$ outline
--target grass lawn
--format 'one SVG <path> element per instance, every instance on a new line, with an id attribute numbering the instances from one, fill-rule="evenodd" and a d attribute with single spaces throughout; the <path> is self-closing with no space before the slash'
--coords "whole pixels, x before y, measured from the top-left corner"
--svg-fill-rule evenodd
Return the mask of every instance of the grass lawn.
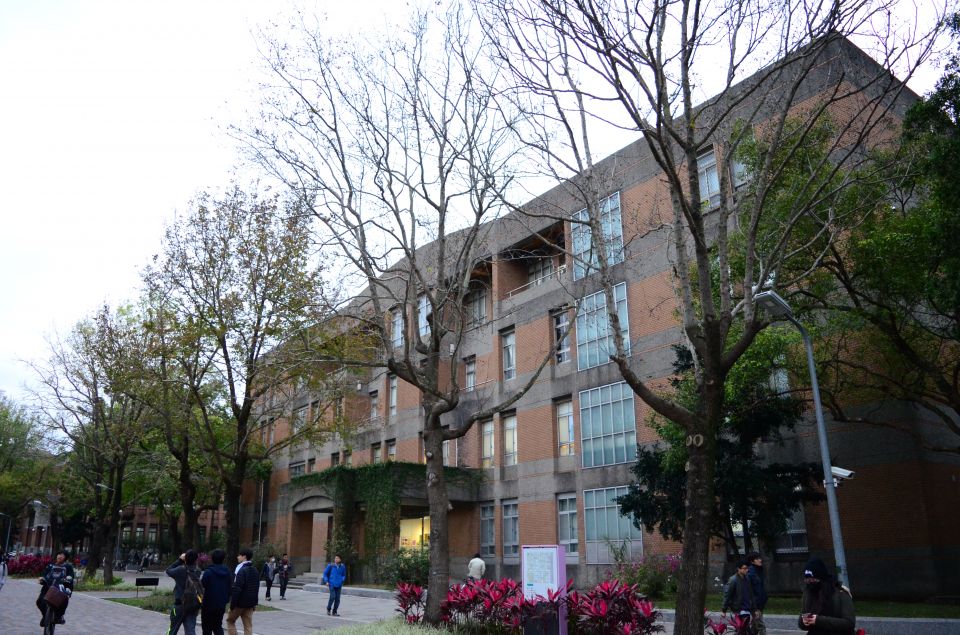
<path id="1" fill-rule="evenodd" d="M 451 633 L 455 634 L 462 631 L 455 630 L 451 631 L 441 631 L 431 628 L 405 624 L 399 617 L 389 620 L 375 623 L 338 628 L 330 630 L 316 631 L 313 635 L 423 635 L 427 633 Z"/>
<path id="2" fill-rule="evenodd" d="M 939 618 L 960 619 L 960 605 L 943 605 L 919 603 L 898 602 L 864 599 L 858 599 L 854 596 L 855 611 L 858 616 L 871 617 Z M 765 611 L 770 614 L 797 615 L 800 611 L 800 598 L 799 594 L 793 597 L 770 597 Z M 707 602 L 707 609 L 712 612 L 719 612 L 722 602 L 721 595 L 708 595 Z M 672 609 L 676 606 L 676 598 L 666 598 L 655 602 L 657 607 Z"/>
<path id="3" fill-rule="evenodd" d="M 144 609 L 162 613 L 169 613 L 173 605 L 173 591 L 156 591 L 149 595 L 145 595 L 138 598 L 107 598 L 112 601 Z M 275 608 L 261 604 L 257 608 L 257 612 L 280 610 Z"/>

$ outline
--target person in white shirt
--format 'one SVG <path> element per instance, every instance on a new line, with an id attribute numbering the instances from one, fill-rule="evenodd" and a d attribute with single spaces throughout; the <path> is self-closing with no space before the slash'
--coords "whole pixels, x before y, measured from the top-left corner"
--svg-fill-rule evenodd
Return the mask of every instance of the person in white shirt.
<path id="1" fill-rule="evenodd" d="M 485 572 L 485 563 L 478 552 L 477 552 L 468 564 L 468 573 L 467 580 L 470 581 L 478 580 L 482 578 Z"/>

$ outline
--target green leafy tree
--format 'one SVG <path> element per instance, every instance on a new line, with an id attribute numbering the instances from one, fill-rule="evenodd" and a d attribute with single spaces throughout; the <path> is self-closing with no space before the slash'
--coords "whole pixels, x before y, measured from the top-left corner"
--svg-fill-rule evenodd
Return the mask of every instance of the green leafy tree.
<path id="1" fill-rule="evenodd" d="M 50 487 L 50 474 L 54 459 L 45 448 L 43 428 L 36 415 L 4 394 L 0 393 L 0 510 L 5 516 L 0 524 L 0 541 L 5 540 L 8 523 L 15 523 L 30 501 L 37 499 Z"/>
<path id="2" fill-rule="evenodd" d="M 777 333 L 764 332 L 733 368 L 727 382 L 724 404 L 724 425 L 717 441 L 715 502 L 711 535 L 724 542 L 729 557 L 741 555 L 734 526 L 742 526 L 745 551 L 752 551 L 755 539 L 770 546 L 784 530 L 791 515 L 804 504 L 821 501 L 823 496 L 817 489 L 818 464 L 812 463 L 771 463 L 764 459 L 759 442 L 778 443 L 785 432 L 792 431 L 801 417 L 803 401 L 771 385 L 770 372 L 786 352 L 787 340 Z M 652 424 L 663 440 L 655 445 L 638 448 L 638 458 L 633 470 L 636 481 L 619 501 L 623 514 L 632 514 L 637 525 L 673 540 L 682 540 L 685 516 L 684 493 L 687 485 L 686 468 L 688 457 L 685 432 L 674 423 L 654 414 Z M 675 395 L 682 403 L 696 398 L 692 377 L 692 357 L 687 349 L 677 346 L 676 377 L 671 380 Z"/>
<path id="3" fill-rule="evenodd" d="M 821 306 L 831 310 L 832 319 L 825 329 L 826 343 L 820 353 L 827 368 L 827 403 L 836 419 L 865 421 L 890 426 L 914 437 L 921 448 L 960 455 L 960 326 L 960 251 L 955 240 L 960 233 L 960 56 L 956 50 L 946 60 L 945 71 L 934 91 L 910 110 L 904 124 L 903 142 L 895 171 L 890 169 L 884 182 L 860 197 L 872 201 L 875 210 L 854 225 L 824 261 L 823 268 L 831 274 L 830 284 L 814 296 Z M 892 400 L 914 404 L 922 416 L 918 418 L 935 424 L 933 431 L 915 422 L 891 421 L 875 410 L 851 407 Z M 954 14 L 947 22 L 955 38 L 960 34 L 960 14 Z"/>

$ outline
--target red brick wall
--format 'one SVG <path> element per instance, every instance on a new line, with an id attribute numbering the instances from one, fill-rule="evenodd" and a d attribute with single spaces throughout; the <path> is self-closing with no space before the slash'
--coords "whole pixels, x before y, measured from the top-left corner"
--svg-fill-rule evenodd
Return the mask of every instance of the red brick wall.
<path id="1" fill-rule="evenodd" d="M 556 455 L 557 449 L 556 429 L 553 405 L 538 406 L 517 411 L 517 427 L 518 461 L 523 462 L 551 458 Z"/>
<path id="2" fill-rule="evenodd" d="M 555 500 L 543 500 L 541 501 L 519 502 L 520 544 L 557 544 L 557 512 Z"/>
<path id="3" fill-rule="evenodd" d="M 448 514 L 450 553 L 451 557 L 469 557 L 479 551 L 479 512 L 476 506 L 467 508 L 456 507 Z"/>

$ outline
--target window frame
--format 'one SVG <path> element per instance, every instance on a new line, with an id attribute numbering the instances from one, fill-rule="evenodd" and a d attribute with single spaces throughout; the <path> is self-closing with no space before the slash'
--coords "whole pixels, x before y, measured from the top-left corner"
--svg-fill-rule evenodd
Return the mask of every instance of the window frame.
<path id="1" fill-rule="evenodd" d="M 571 215 L 571 239 L 573 266 L 573 279 L 577 280 L 587 277 L 599 269 L 598 257 L 593 248 L 590 226 L 584 222 L 590 219 L 586 207 Z M 614 265 L 625 260 L 620 192 L 616 191 L 599 202 L 602 234 L 607 245 L 608 265 Z"/>
<path id="2" fill-rule="evenodd" d="M 517 412 L 512 412 L 501 416 L 501 420 L 503 433 L 503 466 L 512 466 L 518 463 Z"/>
<path id="3" fill-rule="evenodd" d="M 630 490 L 628 485 L 583 490 L 585 526 L 583 543 L 585 547 L 585 560 L 587 564 L 612 564 L 614 560 L 610 545 L 618 544 L 626 548 L 626 554 L 631 557 L 643 556 L 643 532 L 634 525 L 632 516 L 620 514 L 621 506 L 615 502 L 617 498 L 626 494 Z M 612 518 L 615 523 L 617 536 L 611 537 L 609 529 L 609 522 Z M 605 532 L 599 532 L 599 522 L 602 518 Z M 627 532 L 626 536 L 620 535 L 625 526 Z M 598 506 L 598 501 L 604 504 Z"/>
<path id="4" fill-rule="evenodd" d="M 464 391 L 468 392 L 476 390 L 476 356 L 474 355 L 464 359 Z"/>
<path id="5" fill-rule="evenodd" d="M 504 560 L 519 560 L 520 551 L 519 499 L 506 499 L 501 502 L 501 515 L 502 547 Z"/>
<path id="6" fill-rule="evenodd" d="M 610 355 L 615 352 L 614 336 L 610 326 L 604 290 L 602 289 L 596 292 L 582 296 L 576 317 L 578 370 L 586 370 L 604 365 L 611 362 Z M 629 311 L 626 282 L 621 282 L 613 286 L 613 293 L 620 321 L 625 351 L 628 357 L 631 353 L 630 338 Z"/>
<path id="7" fill-rule="evenodd" d="M 570 328 L 570 317 L 568 309 L 560 309 L 552 312 L 552 321 L 555 351 L 554 358 L 557 365 L 568 363 L 571 359 L 571 341 L 572 329 Z"/>
<path id="8" fill-rule="evenodd" d="M 379 418 L 379 390 L 374 390 L 369 392 L 370 408 L 370 419 L 373 420 Z"/>
<path id="9" fill-rule="evenodd" d="M 484 421 L 480 422 L 480 468 L 489 468 L 494 467 L 496 450 L 494 424 L 492 418 Z M 486 453 L 489 449 L 489 454 Z"/>
<path id="10" fill-rule="evenodd" d="M 572 398 L 567 397 L 559 399 L 554 402 L 555 419 L 557 427 L 557 440 L 558 438 L 557 450 L 559 456 L 574 456 L 576 453 L 576 437 L 574 412 Z M 561 412 L 565 405 L 569 412 L 566 413 Z M 568 439 L 563 438 L 568 435 Z M 561 433 L 565 430 L 566 434 Z"/>
<path id="11" fill-rule="evenodd" d="M 398 305 L 392 309 L 391 318 L 391 347 L 394 349 L 403 348 L 405 339 L 404 336 L 404 318 L 402 306 Z"/>
<path id="12" fill-rule="evenodd" d="M 428 337 L 430 336 L 431 330 L 429 322 L 427 318 L 431 307 L 429 299 L 426 293 L 419 295 L 418 302 L 418 333 L 421 338 Z"/>
<path id="13" fill-rule="evenodd" d="M 719 206 L 721 194 L 720 189 L 719 168 L 714 147 L 710 146 L 709 148 L 702 149 L 697 153 L 696 166 L 700 188 L 700 204 L 707 209 L 711 210 Z"/>
<path id="14" fill-rule="evenodd" d="M 584 469 L 636 462 L 637 444 L 635 399 L 632 391 L 626 383 L 621 381 L 580 391 L 578 396 L 581 430 L 580 435 L 581 465 Z M 595 435 L 594 417 L 600 433 Z M 611 453 L 613 460 L 607 461 L 607 451 Z M 621 416 L 620 421 L 615 420 L 618 412 Z M 600 462 L 595 461 L 599 450 Z M 620 396 L 614 401 L 614 392 Z M 618 448 L 618 439 L 622 444 Z M 622 457 L 618 455 L 622 449 Z"/>
<path id="15" fill-rule="evenodd" d="M 517 375 L 517 360 L 516 355 L 517 351 L 516 342 L 516 334 L 515 329 L 511 328 L 500 332 L 501 344 L 501 371 L 503 380 L 507 381 L 515 379 Z"/>
<path id="16" fill-rule="evenodd" d="M 392 374 L 387 376 L 388 386 L 388 412 L 390 417 L 396 417 L 398 408 L 397 406 L 398 400 L 398 377 Z"/>
<path id="17" fill-rule="evenodd" d="M 561 493 L 557 494 L 557 530 L 558 544 L 564 548 L 564 552 L 568 558 L 579 558 L 578 498 L 576 492 L 571 493 Z M 567 527 L 568 537 L 564 540 L 562 528 Z M 565 510 L 563 503 L 570 503 L 572 500 L 572 509 L 568 506 Z M 572 532 L 572 539 L 568 534 Z M 572 544 L 573 548 L 569 548 Z"/>
<path id="18" fill-rule="evenodd" d="M 479 509 L 480 521 L 480 551 L 481 556 L 485 556 L 496 557 L 496 532 L 495 534 L 496 510 L 495 503 L 491 501 L 481 504 Z"/>

